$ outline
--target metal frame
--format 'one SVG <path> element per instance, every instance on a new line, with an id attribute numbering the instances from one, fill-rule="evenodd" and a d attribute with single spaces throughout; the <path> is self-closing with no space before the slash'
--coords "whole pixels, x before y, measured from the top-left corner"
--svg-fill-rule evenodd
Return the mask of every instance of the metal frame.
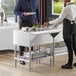
<path id="1" fill-rule="evenodd" d="M 60 32 L 61 29 L 60 30 L 55 30 L 55 31 L 54 30 L 46 31 L 45 32 L 24 32 L 24 31 L 14 30 L 14 32 L 13 32 L 13 41 L 15 46 L 15 50 L 14 50 L 15 68 L 17 66 L 17 60 L 22 60 L 23 61 L 29 62 L 29 71 L 31 71 L 31 62 L 32 60 L 31 60 L 31 46 L 34 46 L 34 45 L 42 45 L 42 44 L 48 44 L 48 43 L 51 43 L 51 41 L 50 41 L 51 39 L 49 37 L 51 37 L 51 33 L 53 33 L 53 34 L 57 32 Z M 22 41 L 24 43 L 24 41 L 27 42 L 25 44 L 22 44 L 29 48 L 29 60 L 22 59 L 17 57 L 17 44 L 19 46 L 19 45 L 22 45 L 21 42 L 18 42 L 18 38 L 20 38 L 20 37 L 23 39 L 24 38 L 24 41 Z M 54 47 L 54 37 L 53 37 L 53 50 L 52 50 L 52 55 L 51 52 L 50 52 L 50 65 L 51 65 L 51 55 L 53 56 L 53 65 L 54 65 L 54 49 L 55 47 Z M 33 44 L 33 42 L 31 40 L 36 39 L 37 40 L 35 44 Z M 40 37 L 41 36 L 41 38 L 43 38 L 42 40 L 38 40 Z M 23 35 L 25 35 L 25 37 Z M 48 37 L 46 37 L 48 35 Z M 23 37 L 21 37 L 22 35 Z M 17 39 L 17 42 L 16 42 Z M 26 39 L 25 38 L 26 37 Z M 48 38 L 46 39 L 46 38 Z M 20 39 L 19 40 L 20 41 Z M 26 39 L 28 39 L 26 40 Z M 42 42 L 40 43 L 40 42 Z M 16 33 L 16 34 L 15 34 Z M 18 35 L 17 35 L 18 34 Z M 27 34 L 27 35 L 26 35 Z M 32 35 L 32 36 L 31 35 Z M 37 35 L 38 35 L 38 36 Z M 18 37 L 17 36 L 18 36 Z M 27 36 L 27 37 L 26 36 Z M 45 36 L 45 37 L 44 36 Z M 17 38 L 16 37 L 17 37 Z M 39 37 L 39 38 L 38 37 Z M 46 37 L 46 38 L 45 38 Z M 16 38 L 16 39 L 15 39 Z M 47 41 L 46 40 L 47 40 Z M 34 42 L 35 42 L 35 41 Z M 19 44 L 20 43 L 20 44 Z M 50 51 L 51 51 L 51 50 Z"/>

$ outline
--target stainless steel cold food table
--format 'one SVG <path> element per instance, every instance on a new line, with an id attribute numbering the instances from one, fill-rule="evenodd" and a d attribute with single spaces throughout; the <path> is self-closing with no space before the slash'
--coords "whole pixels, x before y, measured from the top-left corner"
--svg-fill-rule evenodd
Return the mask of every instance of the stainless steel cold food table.
<path id="1" fill-rule="evenodd" d="M 14 53 L 14 58 L 15 58 L 15 67 L 17 63 L 17 60 L 23 60 L 23 61 L 29 62 L 29 70 L 31 70 L 31 46 L 36 46 L 36 45 L 44 45 L 44 44 L 49 44 L 49 43 L 52 43 L 53 40 L 53 54 L 54 54 L 54 38 L 57 35 L 57 33 L 59 33 L 61 31 L 61 29 L 52 29 L 53 30 L 35 31 L 35 32 L 24 32 L 23 30 L 15 30 L 13 31 L 13 43 L 15 45 L 15 51 L 14 51 L 15 53 Z M 17 57 L 16 49 L 17 49 L 17 46 L 20 46 L 21 45 L 21 46 L 24 46 L 29 48 L 29 59 L 28 60 L 25 60 Z M 53 39 L 50 38 L 53 36 Z M 55 34 L 55 36 L 52 35 Z M 54 60 L 53 60 L 53 63 L 54 63 Z M 53 57 L 54 57 L 54 56 Z M 54 59 L 54 58 L 53 59 Z"/>

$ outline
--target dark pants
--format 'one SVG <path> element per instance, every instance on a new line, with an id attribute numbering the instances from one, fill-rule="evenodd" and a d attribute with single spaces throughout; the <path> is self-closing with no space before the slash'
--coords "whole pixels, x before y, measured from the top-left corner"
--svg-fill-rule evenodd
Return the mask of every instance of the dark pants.
<path id="1" fill-rule="evenodd" d="M 24 21 L 20 20 L 19 23 L 20 28 L 19 26 L 20 30 L 22 27 L 32 27 L 33 26 L 32 21 L 28 21 L 26 20 Z M 24 46 L 19 46 L 20 52 L 20 56 L 23 56 L 25 48 Z M 33 50 L 33 47 L 31 47 L 31 50 Z M 27 47 L 27 49 L 28 49 L 28 48 Z"/>
<path id="2" fill-rule="evenodd" d="M 63 22 L 63 35 L 64 41 L 67 47 L 68 51 L 68 63 L 71 64 L 72 64 L 73 60 L 73 50 L 76 56 L 75 46 L 76 46 L 75 42 L 76 38 L 75 40 L 76 36 L 74 33 L 73 35 L 73 24 L 71 24 L 71 21 L 67 19 L 64 19 Z"/>
<path id="3" fill-rule="evenodd" d="M 73 61 L 73 50 L 76 56 L 75 45 L 75 35 L 72 35 L 72 37 L 68 39 L 64 39 L 64 41 L 67 47 L 68 51 L 68 64 L 72 65 Z"/>
<path id="4" fill-rule="evenodd" d="M 64 41 L 67 47 L 68 51 L 68 64 L 70 64 L 71 65 L 73 61 L 73 53 L 72 44 L 72 40 L 70 39 L 64 39 Z"/>
<path id="5" fill-rule="evenodd" d="M 76 56 L 76 34 L 75 32 L 72 36 L 73 48 L 75 56 Z"/>

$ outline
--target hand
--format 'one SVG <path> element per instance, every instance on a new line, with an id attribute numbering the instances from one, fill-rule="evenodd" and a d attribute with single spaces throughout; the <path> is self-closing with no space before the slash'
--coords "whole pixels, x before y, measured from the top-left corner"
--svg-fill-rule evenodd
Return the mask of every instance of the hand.
<path id="1" fill-rule="evenodd" d="M 49 23 L 48 22 L 44 22 L 43 26 L 48 26 Z"/>
<path id="2" fill-rule="evenodd" d="M 24 16 L 28 16 L 29 15 L 28 12 L 24 12 L 23 14 Z"/>

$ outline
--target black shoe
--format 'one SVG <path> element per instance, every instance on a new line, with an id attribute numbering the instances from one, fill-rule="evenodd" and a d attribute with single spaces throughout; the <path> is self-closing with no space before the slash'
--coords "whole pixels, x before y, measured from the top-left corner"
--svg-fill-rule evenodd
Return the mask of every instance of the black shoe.
<path id="1" fill-rule="evenodd" d="M 20 64 L 25 65 L 26 63 L 24 61 L 20 61 Z"/>
<path id="2" fill-rule="evenodd" d="M 64 69 L 73 69 L 73 66 L 69 64 L 64 64 L 66 65 L 62 65 L 61 68 Z"/>
<path id="3" fill-rule="evenodd" d="M 76 67 L 76 63 L 75 63 L 72 65 Z"/>

